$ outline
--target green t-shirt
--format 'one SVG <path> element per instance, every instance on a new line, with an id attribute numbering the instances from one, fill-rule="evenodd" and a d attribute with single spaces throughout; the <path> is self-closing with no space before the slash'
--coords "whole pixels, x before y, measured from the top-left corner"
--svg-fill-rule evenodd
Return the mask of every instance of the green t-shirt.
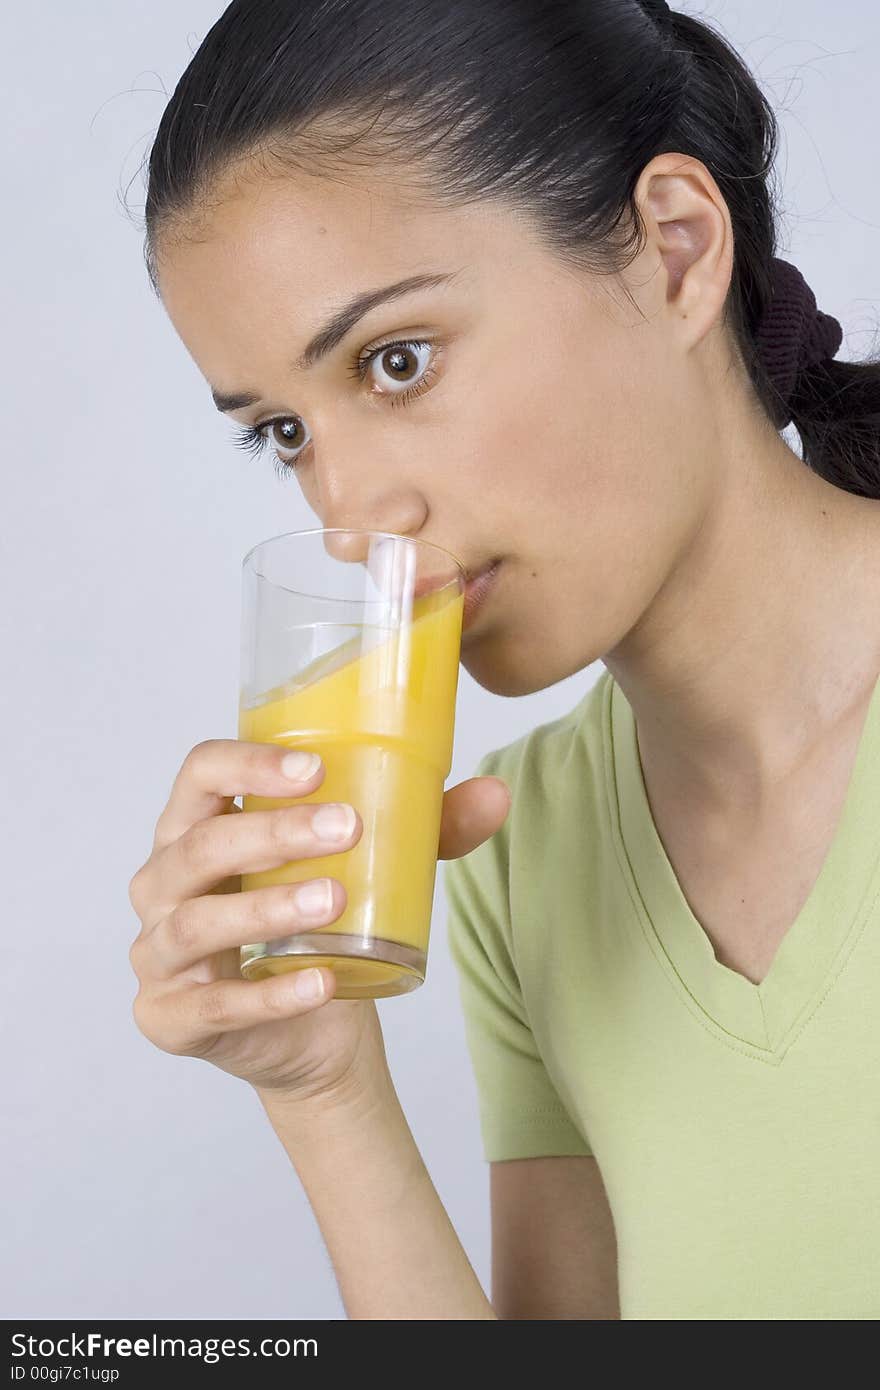
<path id="1" fill-rule="evenodd" d="M 654 825 L 643 782 L 633 710 L 607 669 L 571 712 L 484 756 L 476 771 L 505 779 L 514 799 L 505 826 L 466 857 L 443 862 L 450 950 L 458 972 L 467 1041 L 475 1073 L 485 1160 L 593 1153 L 602 1174 L 616 1229 L 622 1319 L 873 1319 L 880 1316 L 880 682 L 874 691 L 838 828 L 817 881 L 759 986 L 717 961 L 709 939 L 691 912 Z"/>

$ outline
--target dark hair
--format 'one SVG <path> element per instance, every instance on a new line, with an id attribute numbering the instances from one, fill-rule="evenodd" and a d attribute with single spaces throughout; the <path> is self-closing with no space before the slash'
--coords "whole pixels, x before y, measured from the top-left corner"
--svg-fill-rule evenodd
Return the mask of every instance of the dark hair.
<path id="1" fill-rule="evenodd" d="M 268 175 L 367 165 L 379 157 L 406 171 L 412 186 L 451 206 L 493 196 L 525 212 L 549 248 L 578 267 L 613 275 L 630 263 L 646 243 L 633 194 L 643 167 L 659 152 L 679 152 L 702 162 L 716 180 L 729 209 L 734 235 L 734 265 L 724 316 L 763 409 L 776 424 L 787 416 L 755 348 L 755 332 L 771 296 L 771 259 L 776 252 L 775 191 L 770 183 L 779 134 L 774 113 L 740 56 L 710 25 L 678 12 L 658 20 L 650 0 L 473 0 L 235 0 L 208 32 L 173 91 L 150 151 L 145 217 L 145 261 L 157 294 L 157 239 L 194 233 L 218 177 L 246 171 L 255 159 Z M 789 407 L 807 465 L 837 486 L 860 495 L 880 498 L 880 360 L 845 362 L 834 359 L 802 371 Z"/>

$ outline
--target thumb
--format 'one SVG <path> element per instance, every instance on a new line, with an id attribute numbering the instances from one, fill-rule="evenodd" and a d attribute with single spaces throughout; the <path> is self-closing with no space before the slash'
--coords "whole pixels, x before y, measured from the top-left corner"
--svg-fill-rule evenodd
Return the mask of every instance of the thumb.
<path id="1" fill-rule="evenodd" d="M 503 825 L 510 809 L 512 798 L 506 783 L 500 777 L 482 776 L 468 779 L 445 792 L 444 796 L 439 841 L 438 859 L 453 859 L 468 853 L 489 838 Z"/>

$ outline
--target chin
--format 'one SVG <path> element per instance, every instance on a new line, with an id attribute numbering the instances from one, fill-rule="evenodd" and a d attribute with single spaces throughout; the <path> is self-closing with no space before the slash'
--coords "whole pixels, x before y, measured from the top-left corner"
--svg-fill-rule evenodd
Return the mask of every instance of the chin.
<path id="1" fill-rule="evenodd" d="M 548 673 L 546 666 L 524 661 L 522 652 L 516 650 L 516 644 L 500 634 L 475 635 L 472 644 L 462 644 L 460 661 L 475 683 L 491 693 L 511 698 L 532 694 L 556 683 L 561 677 Z"/>
<path id="2" fill-rule="evenodd" d="M 460 663 L 476 683 L 491 693 L 511 698 L 526 696 L 551 687 L 602 659 L 601 651 L 554 647 L 551 633 L 545 634 L 545 640 L 532 643 L 524 642 L 518 634 L 508 632 L 502 627 L 488 629 L 485 633 L 475 630 L 471 641 L 462 641 Z"/>

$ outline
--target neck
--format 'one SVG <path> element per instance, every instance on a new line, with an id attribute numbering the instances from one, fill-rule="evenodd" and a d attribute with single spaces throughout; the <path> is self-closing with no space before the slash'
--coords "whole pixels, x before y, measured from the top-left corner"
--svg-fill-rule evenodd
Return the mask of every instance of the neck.
<path id="1" fill-rule="evenodd" d="M 726 451 L 711 502 L 697 531 L 637 624 L 603 660 L 633 707 L 641 747 L 708 804 L 725 804 L 734 796 L 742 807 L 759 808 L 868 697 L 880 672 L 880 504 L 844 491 L 813 473 L 771 428 L 737 419 L 716 432 L 715 437 L 740 441 Z"/>

